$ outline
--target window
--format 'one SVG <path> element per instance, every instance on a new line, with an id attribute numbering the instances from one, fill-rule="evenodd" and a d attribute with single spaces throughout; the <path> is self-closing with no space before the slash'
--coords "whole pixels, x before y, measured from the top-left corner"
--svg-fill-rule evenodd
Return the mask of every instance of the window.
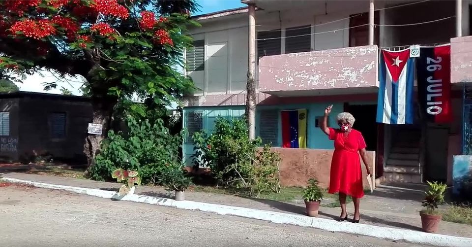
<path id="1" fill-rule="evenodd" d="M 281 30 L 272 30 L 270 31 L 262 31 L 257 33 L 257 46 L 258 58 L 260 58 L 264 56 L 268 56 L 277 55 L 281 54 Z"/>
<path id="2" fill-rule="evenodd" d="M 301 27 L 287 28 L 286 31 L 285 38 L 286 36 L 285 43 L 285 53 L 289 53 L 308 52 L 311 50 L 311 26 L 305 26 Z"/>
<path id="3" fill-rule="evenodd" d="M 9 112 L 0 112 L 0 136 L 9 136 L 10 134 L 10 123 Z"/>
<path id="4" fill-rule="evenodd" d="M 197 40 L 193 42 L 193 47 L 188 49 L 186 53 L 186 63 L 187 71 L 203 71 L 204 69 L 205 53 L 205 44 L 204 40 Z"/>
<path id="5" fill-rule="evenodd" d="M 363 46 L 368 45 L 369 35 L 369 26 L 366 24 L 369 24 L 369 13 L 364 13 L 360 14 L 351 15 L 349 21 L 350 28 L 349 31 L 349 47 Z M 379 45 L 379 28 L 374 28 L 374 44 Z M 380 15 L 378 11 L 376 11 L 374 17 L 374 23 L 377 24 L 379 23 L 379 17 Z"/>
<path id="6" fill-rule="evenodd" d="M 66 113 L 52 113 L 50 116 L 50 130 L 51 138 L 54 139 L 64 139 L 66 136 Z"/>

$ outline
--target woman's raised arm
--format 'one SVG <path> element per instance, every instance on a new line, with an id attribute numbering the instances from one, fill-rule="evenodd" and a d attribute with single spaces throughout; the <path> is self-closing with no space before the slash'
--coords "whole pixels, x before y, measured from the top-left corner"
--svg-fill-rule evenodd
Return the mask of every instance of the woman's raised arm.
<path id="1" fill-rule="evenodd" d="M 331 112 L 333 106 L 331 105 L 325 109 L 325 110 L 323 119 L 320 125 L 321 130 L 327 135 L 329 136 L 330 130 L 329 131 L 328 121 L 328 117 Z"/>

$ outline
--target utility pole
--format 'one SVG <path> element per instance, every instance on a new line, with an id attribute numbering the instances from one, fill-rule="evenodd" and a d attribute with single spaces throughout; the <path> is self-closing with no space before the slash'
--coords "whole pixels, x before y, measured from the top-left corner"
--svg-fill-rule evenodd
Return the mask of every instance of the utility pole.
<path id="1" fill-rule="evenodd" d="M 462 37 L 462 0 L 456 0 L 456 37 Z"/>
<path id="2" fill-rule="evenodd" d="M 249 139 L 255 139 L 255 127 L 256 95 L 255 80 L 254 76 L 256 71 L 256 44 L 255 9 L 255 3 L 251 1 L 247 1 L 248 7 L 249 26 L 248 35 L 248 49 L 249 47 L 248 56 L 248 63 L 247 84 L 246 86 L 247 92 L 246 113 L 249 131 Z"/>
<path id="3" fill-rule="evenodd" d="M 375 7 L 374 0 L 370 0 L 369 13 L 369 45 L 374 45 L 374 41 L 375 25 L 374 21 L 375 19 Z"/>

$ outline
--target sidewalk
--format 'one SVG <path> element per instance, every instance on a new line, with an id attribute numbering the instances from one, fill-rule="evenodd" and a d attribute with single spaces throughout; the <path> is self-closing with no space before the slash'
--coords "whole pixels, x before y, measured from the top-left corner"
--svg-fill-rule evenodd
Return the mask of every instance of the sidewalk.
<path id="1" fill-rule="evenodd" d="M 417 231 L 421 231 L 421 222 L 419 214 L 421 207 L 420 202 L 423 196 L 421 191 L 407 190 L 394 187 L 380 187 L 372 194 L 367 194 L 361 202 L 361 222 L 362 224 L 411 230 Z M 243 198 L 236 196 L 209 193 L 186 191 L 186 200 L 191 201 L 223 205 L 240 207 L 285 213 L 295 215 L 305 215 L 305 210 L 304 203 L 300 200 L 286 203 L 267 200 Z M 2 176 L 6 178 L 11 178 L 51 184 L 96 189 L 117 191 L 121 184 L 69 178 L 41 175 L 14 173 L 7 173 Z M 453 223 L 442 221 L 438 233 L 439 234 L 462 237 L 472 238 L 472 226 Z M 140 186 L 136 190 L 136 194 L 157 197 L 165 197 L 170 198 L 169 193 L 160 187 Z M 340 212 L 339 208 L 320 207 L 320 218 L 330 219 L 337 218 Z M 352 205 L 348 205 L 348 210 L 352 211 Z"/>

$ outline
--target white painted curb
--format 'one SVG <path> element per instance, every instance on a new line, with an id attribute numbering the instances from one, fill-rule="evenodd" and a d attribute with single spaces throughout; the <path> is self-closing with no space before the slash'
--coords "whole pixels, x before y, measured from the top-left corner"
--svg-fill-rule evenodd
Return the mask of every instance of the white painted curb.
<path id="1" fill-rule="evenodd" d="M 305 227 L 311 227 L 333 232 L 340 232 L 398 241 L 405 241 L 413 243 L 439 246 L 462 247 L 468 247 L 472 246 L 472 238 L 460 237 L 427 233 L 415 231 L 361 224 L 354 224 L 319 218 L 308 217 L 306 216 L 246 208 L 205 203 L 190 201 L 177 201 L 170 199 L 139 195 L 134 194 L 125 196 L 120 200 L 144 203 L 190 210 L 197 210 L 215 213 L 222 215 L 231 215 L 267 221 L 279 224 L 287 224 Z M 96 189 L 84 188 L 43 183 L 12 178 L 4 177 L 1 179 L 9 182 L 26 184 L 41 188 L 61 190 L 103 198 L 111 199 L 116 197 L 117 192 Z"/>

